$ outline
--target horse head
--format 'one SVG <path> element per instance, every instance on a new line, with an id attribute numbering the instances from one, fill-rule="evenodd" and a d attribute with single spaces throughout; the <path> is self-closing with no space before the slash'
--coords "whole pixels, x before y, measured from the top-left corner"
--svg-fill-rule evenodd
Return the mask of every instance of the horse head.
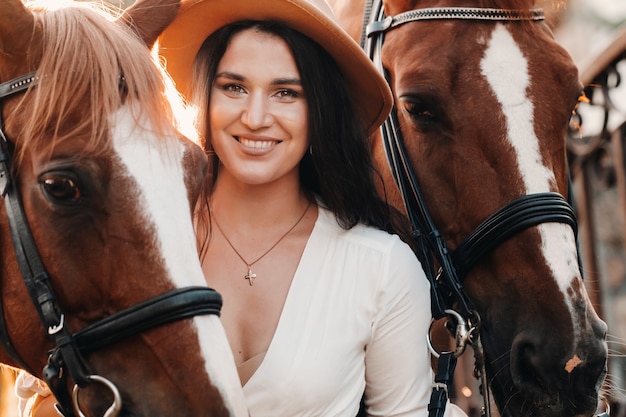
<path id="1" fill-rule="evenodd" d="M 471 248 L 481 254 L 462 271 L 463 287 L 480 319 L 479 331 L 489 385 L 502 416 L 589 416 L 596 410 L 599 390 L 606 371 L 606 327 L 594 311 L 585 288 L 578 261 L 574 215 L 565 214 L 569 192 L 565 144 L 566 128 L 583 89 L 571 57 L 554 39 L 541 14 L 529 0 L 464 2 L 432 0 L 383 0 L 385 19 L 370 28 L 369 38 L 383 32 L 380 62 L 394 94 L 396 122 L 389 131 L 400 131 L 409 164 L 423 194 L 423 200 L 449 251 L 467 249 L 467 238 L 478 228 L 501 226 L 497 244 L 491 245 L 495 234 L 481 236 L 486 250 Z M 407 209 L 392 176 L 383 142 L 376 135 L 372 144 L 390 202 L 401 210 Z M 339 0 L 335 8 L 347 28 L 357 27 L 353 10 L 364 10 Z M 538 197 L 550 198 L 550 203 L 535 207 L 531 217 L 525 206 Z M 516 216 L 515 231 L 509 234 L 505 227 Z M 559 207 L 555 216 L 550 211 L 553 203 Z M 508 209 L 495 217 L 491 216 L 504 206 Z"/>
<path id="2" fill-rule="evenodd" d="M 67 415 L 148 416 L 247 416 L 230 348 L 218 317 L 221 298 L 206 288 L 198 256 L 192 216 L 208 164 L 202 148 L 181 133 L 174 112 L 179 100 L 148 49 L 178 10 L 178 0 L 138 1 L 121 15 L 112 15 L 85 3 L 66 3 L 56 8 L 51 1 L 26 6 L 19 0 L 4 0 L 0 5 L 0 87 L 2 158 L 2 192 L 6 203 L 0 211 L 0 238 L 2 315 L 0 361 L 24 369 L 48 381 Z"/>

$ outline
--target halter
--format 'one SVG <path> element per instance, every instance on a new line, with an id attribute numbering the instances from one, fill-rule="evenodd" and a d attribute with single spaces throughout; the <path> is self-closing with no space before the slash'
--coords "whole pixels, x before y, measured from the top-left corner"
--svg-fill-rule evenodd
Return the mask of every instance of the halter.
<path id="1" fill-rule="evenodd" d="M 0 111 L 0 191 L 4 200 L 16 256 L 24 282 L 49 338 L 56 345 L 49 353 L 48 362 L 43 371 L 43 376 L 58 402 L 57 409 L 64 417 L 74 417 L 74 408 L 80 417 L 84 416 L 78 401 L 78 391 L 90 384 L 97 383 L 105 386 L 112 392 L 114 400 L 104 416 L 113 417 L 118 415 L 122 407 L 121 397 L 115 385 L 105 378 L 93 373 L 84 359 L 85 355 L 109 346 L 129 337 L 159 326 L 198 315 L 220 315 L 222 300 L 220 294 L 212 289 L 204 287 L 189 287 L 170 291 L 123 310 L 92 324 L 73 334 L 65 324 L 65 317 L 58 304 L 50 282 L 50 277 L 43 264 L 27 222 L 11 167 L 12 153 L 14 146 L 8 139 L 3 127 L 2 115 Z M 40 81 L 34 72 L 0 84 L 0 101 L 26 90 Z M 7 352 L 22 368 L 36 375 L 15 350 L 6 326 L 0 296 L 0 341 Z M 68 371 L 75 383 L 71 398 L 67 388 L 67 375 Z"/>
<path id="2" fill-rule="evenodd" d="M 429 406 L 429 417 L 443 417 L 457 358 L 464 352 L 467 343 L 474 347 L 477 373 L 481 380 L 484 400 L 484 414 L 491 416 L 491 404 L 486 376 L 485 361 L 480 335 L 480 319 L 463 287 L 463 281 L 472 268 L 486 255 L 502 243 L 522 230 L 544 223 L 554 222 L 569 224 L 577 235 L 577 220 L 571 205 L 560 194 L 551 192 L 524 195 L 512 201 L 485 220 L 452 253 L 448 248 L 446 242 L 434 223 L 428 211 L 416 176 L 411 165 L 405 148 L 394 105 L 390 115 L 380 128 L 390 168 L 401 194 L 412 228 L 412 236 L 417 247 L 416 251 L 431 285 L 432 313 L 434 321 L 446 317 L 456 322 L 455 336 L 456 348 L 453 352 L 438 353 L 431 347 L 434 355 L 439 357 L 439 362 Z M 428 8 L 410 11 L 386 18 L 381 0 L 367 0 L 365 8 L 361 44 L 380 72 L 385 75 L 381 55 L 385 32 L 410 22 L 428 20 L 531 21 L 540 21 L 544 19 L 543 10 L 538 8 L 527 11 L 465 7 Z M 598 417 L 609 417 L 608 412 Z"/>

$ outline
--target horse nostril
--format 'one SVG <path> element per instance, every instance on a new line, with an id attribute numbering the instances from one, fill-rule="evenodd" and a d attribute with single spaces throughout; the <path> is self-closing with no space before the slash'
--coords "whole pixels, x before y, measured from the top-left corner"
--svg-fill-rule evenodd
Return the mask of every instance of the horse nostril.
<path id="1" fill-rule="evenodd" d="M 533 400 L 538 400 L 542 397 L 552 388 L 545 379 L 545 372 L 542 370 L 540 345 L 528 340 L 523 341 L 516 341 L 513 345 L 511 355 L 511 374 L 514 384 L 531 395 Z"/>
<path id="2" fill-rule="evenodd" d="M 534 337 L 527 335 L 518 335 L 513 344 L 511 352 L 511 376 L 514 384 L 520 392 L 524 392 L 527 399 L 536 405 L 559 409 L 567 415 L 581 415 L 581 411 L 588 411 L 592 413 L 597 403 L 597 391 L 603 380 L 606 370 L 606 346 L 601 339 L 588 340 L 578 345 L 577 350 L 581 354 L 567 354 L 563 347 L 564 343 L 553 339 L 540 342 Z M 571 398 L 566 402 L 560 402 L 564 398 Z"/>

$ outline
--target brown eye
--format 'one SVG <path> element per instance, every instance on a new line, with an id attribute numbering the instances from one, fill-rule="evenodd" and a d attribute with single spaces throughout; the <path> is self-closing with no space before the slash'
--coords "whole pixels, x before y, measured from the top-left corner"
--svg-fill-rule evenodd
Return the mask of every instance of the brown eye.
<path id="1" fill-rule="evenodd" d="M 418 117 L 426 119 L 431 119 L 435 117 L 431 109 L 423 103 L 414 102 L 410 102 L 406 104 L 405 103 L 405 107 L 408 112 L 415 117 Z"/>
<path id="2" fill-rule="evenodd" d="M 80 190 L 74 180 L 65 176 L 57 175 L 46 175 L 41 180 L 42 186 L 47 195 L 58 202 L 67 203 L 76 203 L 80 201 L 82 195 Z"/>
<path id="3" fill-rule="evenodd" d="M 429 123 L 438 121 L 438 114 L 431 102 L 416 96 L 408 95 L 401 98 L 401 102 L 404 109 L 417 123 Z"/>

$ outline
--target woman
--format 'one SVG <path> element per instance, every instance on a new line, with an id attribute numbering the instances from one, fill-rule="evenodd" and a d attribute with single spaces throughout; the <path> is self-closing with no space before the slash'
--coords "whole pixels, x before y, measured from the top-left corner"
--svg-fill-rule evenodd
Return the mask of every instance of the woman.
<path id="1" fill-rule="evenodd" d="M 220 291 L 225 301 L 221 316 L 234 354 L 251 416 L 355 416 L 364 393 L 369 415 L 400 416 L 426 416 L 432 380 L 426 337 L 430 320 L 429 284 L 412 250 L 393 233 L 393 213 L 377 195 L 367 137 L 387 115 L 393 102 L 388 86 L 356 43 L 337 25 L 327 4 L 320 0 L 184 0 L 179 15 L 161 37 L 158 49 L 179 89 L 198 110 L 197 124 L 212 165 L 204 202 L 199 214 L 200 237 L 203 249 L 203 266 L 208 285 Z M 449 404 L 448 416 L 460 411 Z"/>

